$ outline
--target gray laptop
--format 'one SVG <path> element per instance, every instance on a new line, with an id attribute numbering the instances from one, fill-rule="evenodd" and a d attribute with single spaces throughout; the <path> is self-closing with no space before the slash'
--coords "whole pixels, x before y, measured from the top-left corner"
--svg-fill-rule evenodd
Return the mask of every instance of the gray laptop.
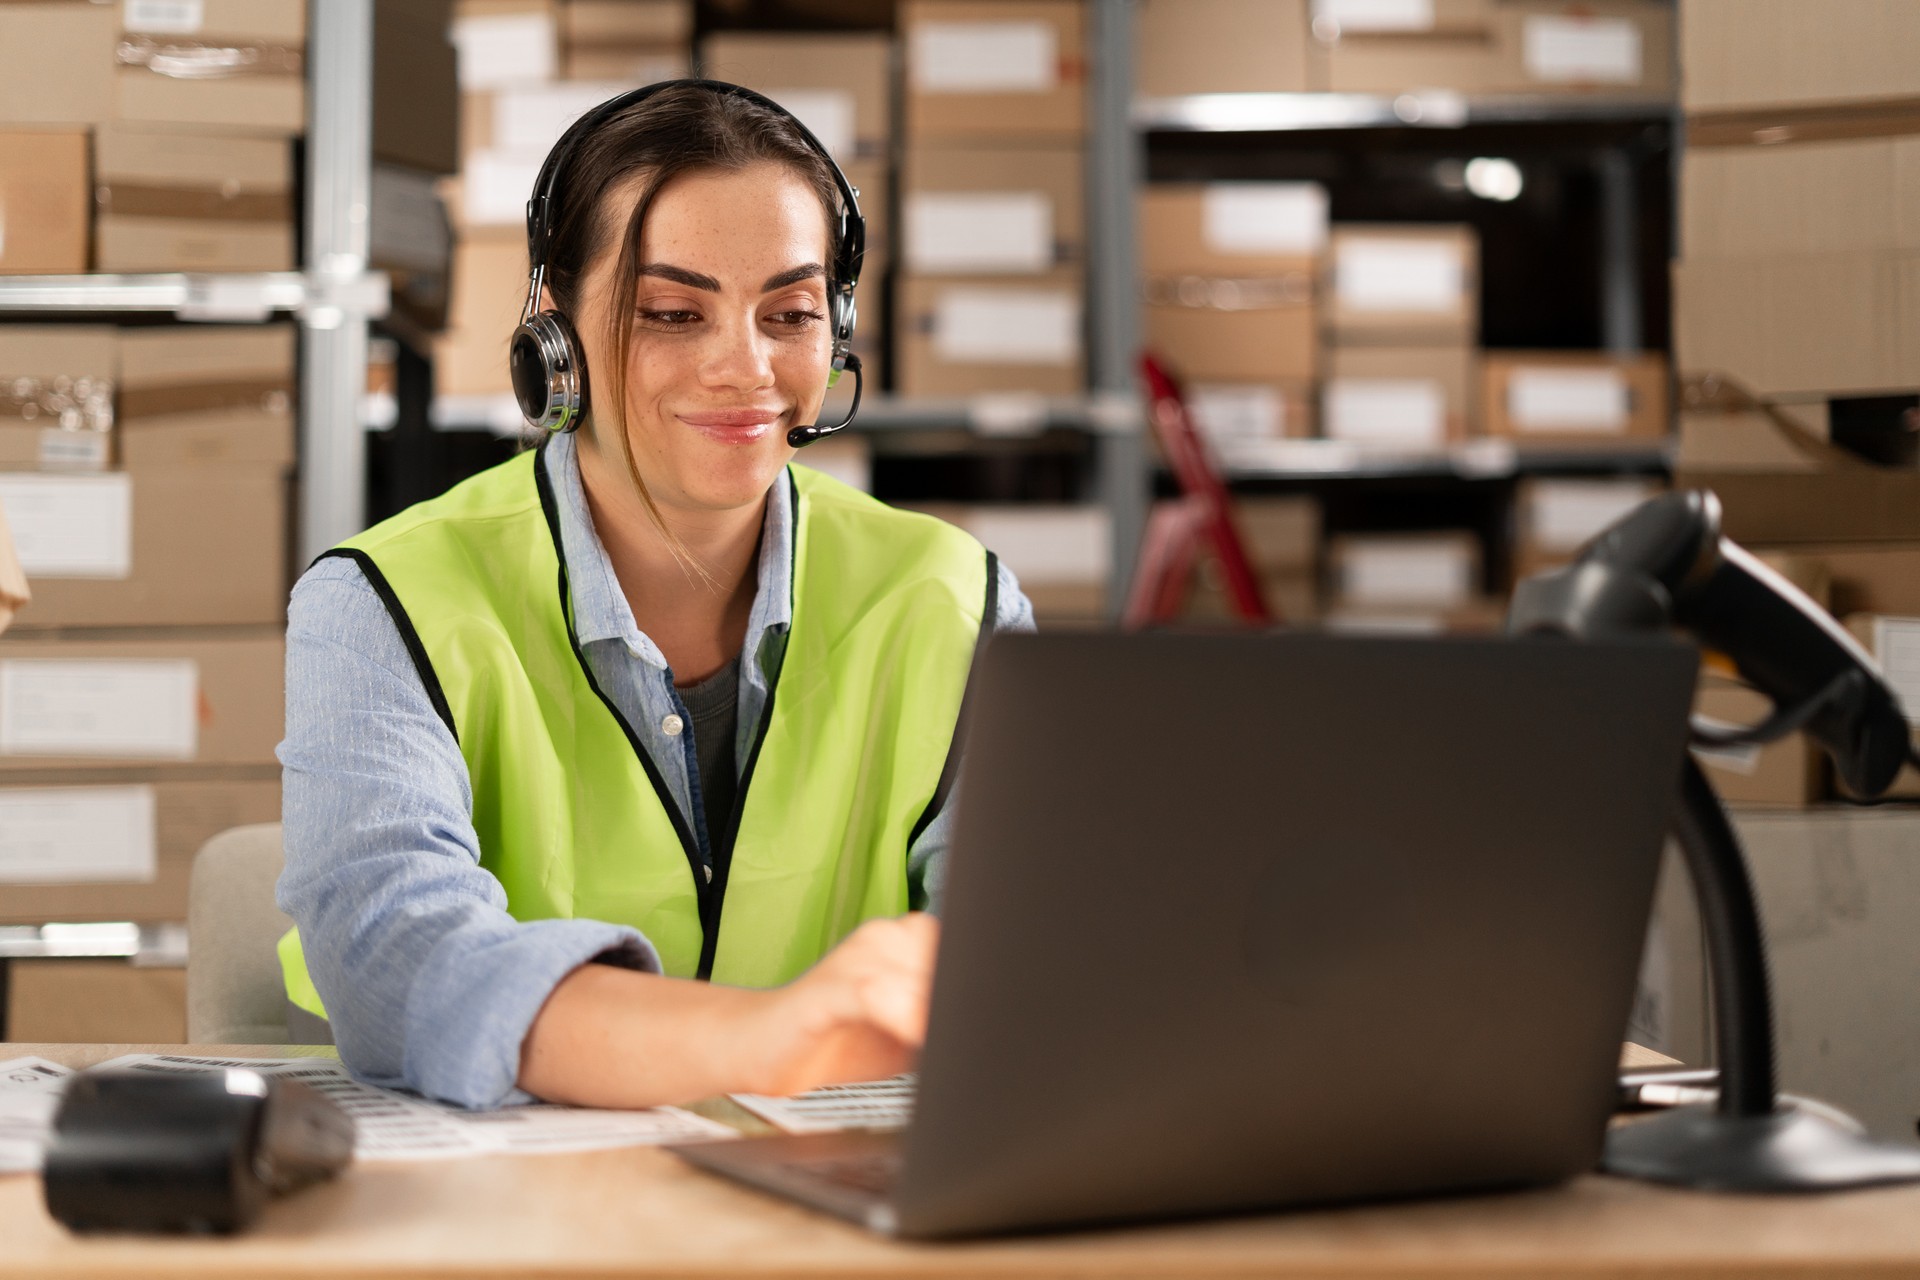
<path id="1" fill-rule="evenodd" d="M 1681 642 L 1572 643 L 1556 640 L 1066 634 L 995 639 L 977 674 L 930 1017 L 913 1120 L 903 1132 L 781 1136 L 674 1148 L 694 1164 L 894 1235 L 929 1238 L 1097 1222 L 1523 1186 L 1558 1181 L 1594 1167 L 1610 1110 L 1665 825 L 1679 775 L 1698 655 Z"/>

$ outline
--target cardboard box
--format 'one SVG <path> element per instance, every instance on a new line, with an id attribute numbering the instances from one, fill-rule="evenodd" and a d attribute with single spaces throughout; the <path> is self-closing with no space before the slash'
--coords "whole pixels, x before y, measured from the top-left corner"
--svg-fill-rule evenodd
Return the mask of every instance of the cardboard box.
<path id="1" fill-rule="evenodd" d="M 1825 578 L 1825 592 L 1816 598 L 1834 615 L 1871 614 L 1920 617 L 1920 543 L 1890 543 L 1886 544 L 1817 544 L 1791 547 L 1790 554 L 1795 560 L 1818 565 Z M 1762 558 L 1776 565 L 1784 553 L 1766 552 Z"/>
<path id="2" fill-rule="evenodd" d="M 57 3 L 0 3 L 0 120 L 12 124 L 98 124 L 113 117 L 117 8 L 75 0 Z"/>
<path id="3" fill-rule="evenodd" d="M 121 19 L 114 77 L 114 118 L 119 121 L 210 128 L 228 132 L 290 136 L 302 133 L 306 125 L 306 8 L 304 0 L 202 0 L 194 5 L 119 5 Z"/>
<path id="4" fill-rule="evenodd" d="M 0 473 L 0 495 L 35 599 L 10 634 L 53 628 L 270 624 L 284 620 L 288 589 L 290 480 L 278 466 L 158 467 L 134 474 L 55 475 L 46 473 Z"/>
<path id="5" fill-rule="evenodd" d="M 902 179 L 903 269 L 920 276 L 1041 274 L 1084 263 L 1086 250 L 1082 151 L 1064 147 L 1003 148 L 961 144 L 916 145 L 907 151 Z"/>
<path id="6" fill-rule="evenodd" d="M 95 265 L 102 272 L 291 270 L 296 266 L 291 145 L 286 140 L 115 125 L 103 126 L 96 135 L 96 184 Z"/>
<path id="7" fill-rule="evenodd" d="M 649 45 L 688 44 L 695 26 L 692 0 L 564 0 L 559 10 L 560 38 L 564 44 L 621 45 Z"/>
<path id="8" fill-rule="evenodd" d="M 892 42 L 878 33 L 843 34 L 729 32 L 712 35 L 701 44 L 702 75 L 755 88 L 798 116 L 842 166 L 853 160 L 886 161 L 891 143 Z"/>
<path id="9" fill-rule="evenodd" d="M 1825 793 L 1826 756 L 1802 734 L 1796 733 L 1762 746 L 1709 749 L 1694 748 L 1693 753 L 1720 799 L 1730 805 L 1804 808 L 1821 800 Z M 1745 725 L 1757 724 L 1772 714 L 1773 704 L 1767 697 L 1731 679 L 1704 674 L 1696 693 L 1694 713 L 1725 723 Z"/>
<path id="10" fill-rule="evenodd" d="M 450 4 L 423 4 L 410 0 L 383 0 L 375 6 L 373 54 L 373 107 L 371 145 L 374 159 L 437 175 L 459 171 L 459 94 L 456 53 L 449 37 Z"/>
<path id="11" fill-rule="evenodd" d="M 186 1040 L 186 988 L 184 967 L 137 966 L 128 961 L 108 959 L 34 959 L 11 963 L 6 1035 L 13 1041 L 44 1043 L 179 1044 Z"/>
<path id="12" fill-rule="evenodd" d="M 458 0 L 449 34 L 455 47 L 459 86 L 462 92 L 552 81 L 560 69 L 558 20 L 550 0 Z"/>
<path id="13" fill-rule="evenodd" d="M 1478 537 L 1463 530 L 1408 534 L 1342 534 L 1328 541 L 1331 593 L 1337 605 L 1344 608 L 1397 607 L 1413 606 L 1429 610 L 1444 611 L 1467 606 L 1480 591 L 1482 549 Z"/>
<path id="14" fill-rule="evenodd" d="M 1327 438 L 1363 443 L 1416 447 L 1436 447 L 1468 437 L 1474 420 L 1474 350 L 1469 346 L 1456 344 L 1433 346 L 1332 346 L 1327 353 L 1327 380 L 1322 384 L 1321 431 Z"/>
<path id="15" fill-rule="evenodd" d="M 1626 358 L 1593 352 L 1486 351 L 1481 358 L 1481 421 L 1484 434 L 1542 447 L 1585 446 L 1665 441 L 1671 432 L 1666 361 L 1655 352 Z"/>
<path id="16" fill-rule="evenodd" d="M 216 779 L 178 779 L 163 769 L 71 771 L 35 777 L 31 783 L 0 787 L 0 832 L 14 832 L 23 841 L 0 855 L 0 924 L 108 921 L 169 922 L 186 920 L 192 858 L 206 840 L 235 826 L 280 820 L 281 796 L 278 769 L 257 768 Z M 0 848 L 10 844 L 0 833 Z"/>
<path id="17" fill-rule="evenodd" d="M 523 229 L 467 230 L 454 245 L 447 332 L 435 336 L 433 354 L 436 395 L 499 395 L 511 393 L 506 352 L 525 302 L 528 285 L 526 237 Z"/>
<path id="18" fill-rule="evenodd" d="M 1503 77 L 1502 49 L 1491 30 L 1483 27 L 1428 34 L 1362 32 L 1315 39 L 1309 47 L 1308 71 L 1309 87 L 1316 92 L 1396 94 L 1434 90 L 1465 94 L 1485 93 L 1495 88 Z"/>
<path id="19" fill-rule="evenodd" d="M 84 325 L 0 325 L 0 470 L 100 471 L 112 465 L 115 453 L 115 394 L 119 365 L 117 331 L 111 327 Z"/>
<path id="20" fill-rule="evenodd" d="M 1327 283 L 1323 298 L 1325 325 L 1330 336 L 1342 343 L 1392 345 L 1473 343 L 1477 332 L 1479 305 L 1478 239 L 1473 227 L 1459 225 L 1336 224 L 1331 231 Z"/>
<path id="21" fill-rule="evenodd" d="M 1307 74 L 1308 21 L 1306 0 L 1144 0 L 1134 9 L 1135 96 L 1147 99 L 1224 92 L 1307 92 Z"/>
<path id="22" fill-rule="evenodd" d="M 1326 247 L 1328 235 L 1328 197 L 1323 185 L 1309 182 L 1224 182 L 1199 184 L 1154 184 L 1143 189 L 1138 204 L 1142 269 L 1147 276 L 1189 275 L 1231 277 L 1310 272 Z"/>
<path id="23" fill-rule="evenodd" d="M 1361 36 L 1392 36 L 1411 37 L 1486 33 L 1491 29 L 1499 6 L 1495 0 L 1310 0 L 1310 18 L 1315 39 L 1328 43 Z"/>
<path id="24" fill-rule="evenodd" d="M 88 135 L 83 131 L 8 131 L 0 132 L 0 246 L 0 274 L 75 274 L 87 271 L 92 193 L 88 154 Z"/>
<path id="25" fill-rule="evenodd" d="M 1875 465 L 1823 441 L 1768 406 L 1737 398 L 1738 393 L 1724 388 L 1729 410 L 1723 423 L 1714 424 L 1707 404 L 1690 411 L 1675 468 L 1675 487 L 1711 489 L 1721 498 L 1724 534 L 1746 545 L 1920 540 L 1920 470 Z M 1737 456 L 1746 435 L 1755 440 L 1752 463 Z"/>
<path id="26" fill-rule="evenodd" d="M 1673 269 L 1675 358 L 1680 368 L 1693 373 L 1720 373 L 1763 396 L 1871 394 L 1920 388 L 1920 252 L 1837 252 L 1833 253 L 1782 253 L 1765 256 L 1676 262 Z"/>
<path id="27" fill-rule="evenodd" d="M 905 115 L 907 134 L 911 139 L 1072 140 L 1085 132 L 1086 63 L 1082 5 L 1076 0 L 902 0 L 899 20 L 906 64 Z"/>
<path id="28" fill-rule="evenodd" d="M 121 458 L 126 469 L 140 476 L 155 470 L 240 466 L 289 471 L 295 462 L 294 416 L 298 330 L 291 324 L 240 326 L 161 326 L 124 329 L 120 336 L 121 400 Z"/>
<path id="29" fill-rule="evenodd" d="M 1500 50 L 1500 69 L 1490 89 L 1533 94 L 1595 93 L 1653 98 L 1671 98 L 1675 82 L 1673 6 L 1653 0 L 1504 0 L 1495 13 L 1495 38 Z"/>
<path id="30" fill-rule="evenodd" d="M 904 277 L 899 281 L 895 349 L 897 390 L 904 394 L 945 395 L 1022 391 L 1067 395 L 1085 388 L 1083 278 L 1077 270 L 1060 270 L 1035 277 L 964 279 Z"/>
<path id="31" fill-rule="evenodd" d="M 1600 479 L 1529 479 L 1521 481 L 1515 493 L 1515 532 L 1514 577 L 1516 581 L 1571 561 L 1587 543 L 1658 493 L 1663 486 L 1651 480 L 1638 478 L 1604 478 Z"/>
<path id="32" fill-rule="evenodd" d="M 1232 517 L 1254 569 L 1263 575 L 1310 575 L 1318 566 L 1322 525 L 1319 501 L 1307 496 L 1240 496 L 1232 502 Z"/>
<path id="33" fill-rule="evenodd" d="M 176 629 L 98 638 L 78 633 L 39 639 L 16 629 L 0 640 L 0 774 L 79 768 L 150 768 L 161 765 L 273 766 L 284 722 L 284 639 L 278 628 Z"/>
<path id="34" fill-rule="evenodd" d="M 1177 377 L 1189 382 L 1256 382 L 1312 379 L 1319 365 L 1319 334 L 1310 272 L 1300 271 L 1287 275 L 1246 279 L 1213 279 L 1189 276 L 1148 280 L 1145 314 L 1145 346 Z"/>
<path id="35" fill-rule="evenodd" d="M 1217 448 L 1229 448 L 1241 441 L 1310 438 L 1315 434 L 1316 414 L 1313 383 L 1302 380 L 1271 382 L 1193 382 L 1181 388 L 1195 427 Z"/>
<path id="36" fill-rule="evenodd" d="M 689 78 L 692 74 L 692 59 L 684 47 L 621 46 L 603 47 L 573 45 L 566 48 L 561 55 L 561 78 L 572 81 L 618 81 L 635 86 L 666 80 Z"/>
<path id="37" fill-rule="evenodd" d="M 1833 0 L 1811 5 L 1801 0 L 1687 0 L 1679 6 L 1679 47 L 1685 74 L 1681 83 L 1681 105 L 1689 112 L 1750 112 L 1788 106 L 1852 104 L 1920 96 L 1920 70 L 1910 53 L 1920 41 L 1920 10 L 1906 0 Z"/>
<path id="38" fill-rule="evenodd" d="M 1845 619 L 1848 629 L 1874 659 L 1905 712 L 1912 731 L 1911 740 L 1915 747 L 1920 747 L 1920 616 L 1896 616 L 1857 614 Z M 1880 798 L 1920 799 L 1920 770 L 1908 763 Z M 1851 795 L 1851 788 L 1841 787 Z"/>
<path id="39" fill-rule="evenodd" d="M 1760 130 L 1762 136 L 1790 135 L 1789 140 L 1769 145 L 1703 145 L 1691 134 L 1683 162 L 1680 245 L 1688 260 L 1835 252 L 1920 251 L 1920 111 L 1875 119 L 1865 125 L 1877 131 L 1874 136 L 1820 137 L 1815 129 Z M 1736 131 L 1731 137 L 1750 138 L 1754 131 Z"/>

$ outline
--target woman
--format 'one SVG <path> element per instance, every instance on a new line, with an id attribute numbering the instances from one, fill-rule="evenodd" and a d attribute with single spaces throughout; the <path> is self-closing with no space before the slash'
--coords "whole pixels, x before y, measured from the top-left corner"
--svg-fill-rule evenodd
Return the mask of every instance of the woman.
<path id="1" fill-rule="evenodd" d="M 904 1070 L 922 1036 L 936 934 L 932 905 L 946 843 L 953 735 L 968 665 L 984 629 L 1031 626 L 1031 612 L 1010 575 L 960 530 L 885 506 L 796 466 L 787 432 L 816 421 L 836 353 L 829 327 L 840 215 L 836 173 L 816 142 L 773 104 L 727 85 L 668 85 L 575 129 L 552 156 L 554 202 L 533 230 L 538 300 L 572 322 L 589 387 L 583 426 L 356 537 L 303 576 L 289 606 L 283 906 L 299 927 L 283 944 L 290 999 L 328 1021 L 346 1064 L 360 1077 L 477 1107 L 536 1097 L 593 1106 L 644 1106 L 731 1091 L 786 1092 Z"/>

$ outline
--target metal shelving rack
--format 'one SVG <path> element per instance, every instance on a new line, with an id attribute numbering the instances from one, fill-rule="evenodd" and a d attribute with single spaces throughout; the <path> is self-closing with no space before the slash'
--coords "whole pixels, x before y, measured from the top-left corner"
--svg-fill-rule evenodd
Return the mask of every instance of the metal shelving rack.
<path id="1" fill-rule="evenodd" d="M 0 277 L 0 316 L 15 319 L 38 315 L 170 315 L 187 322 L 255 323 L 290 313 L 301 326 L 299 517 L 298 551 L 303 562 L 364 527 L 365 445 L 359 415 L 365 385 L 368 323 L 387 313 L 388 278 L 368 270 L 368 196 L 371 152 L 372 0 L 326 0 L 309 5 L 305 272 L 108 274 Z M 135 964 L 181 965 L 187 948 L 184 926 L 107 923 L 0 927 L 0 1025 L 5 1021 L 8 960 L 46 957 L 131 958 Z"/>

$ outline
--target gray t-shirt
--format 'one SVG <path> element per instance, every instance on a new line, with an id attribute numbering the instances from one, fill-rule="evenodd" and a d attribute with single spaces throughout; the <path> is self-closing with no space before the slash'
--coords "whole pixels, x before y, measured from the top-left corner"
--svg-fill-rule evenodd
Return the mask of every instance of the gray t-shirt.
<path id="1" fill-rule="evenodd" d="M 700 789 L 710 846 L 716 849 L 720 846 L 739 786 L 734 747 L 736 729 L 740 662 L 737 658 L 703 682 L 675 690 L 691 716 Z"/>

